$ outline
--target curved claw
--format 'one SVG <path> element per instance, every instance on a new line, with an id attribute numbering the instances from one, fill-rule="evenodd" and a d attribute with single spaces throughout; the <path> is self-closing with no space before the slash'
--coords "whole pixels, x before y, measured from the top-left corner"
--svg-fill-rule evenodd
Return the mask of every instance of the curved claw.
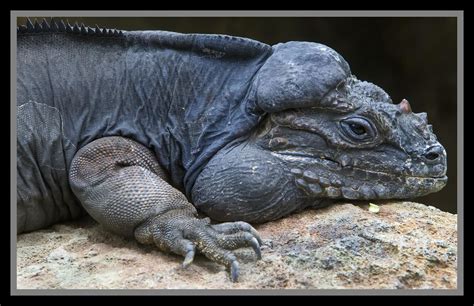
<path id="1" fill-rule="evenodd" d="M 231 265 L 231 269 L 230 273 L 232 282 L 236 282 L 238 281 L 239 271 L 239 265 L 237 260 L 234 260 Z"/>
<path id="2" fill-rule="evenodd" d="M 263 243 L 262 239 L 261 239 L 259 234 L 255 228 L 253 228 L 250 224 L 240 221 L 242 222 L 239 222 L 241 228 L 246 231 L 253 235 L 256 239 L 258 241 L 259 245 L 262 245 Z"/>
<path id="3" fill-rule="evenodd" d="M 253 249 L 256 254 L 258 259 L 261 259 L 261 254 L 260 245 L 258 241 L 255 237 L 253 237 L 250 243 L 251 243 L 251 245 Z"/>
<path id="4" fill-rule="evenodd" d="M 250 227 L 250 233 L 255 237 L 258 242 L 260 246 L 264 243 L 263 242 L 258 233 L 253 227 L 249 225 Z"/>
<path id="5" fill-rule="evenodd" d="M 193 261 L 195 254 L 195 250 L 190 250 L 186 255 L 184 260 L 182 264 L 183 269 L 184 268 L 187 268 Z"/>

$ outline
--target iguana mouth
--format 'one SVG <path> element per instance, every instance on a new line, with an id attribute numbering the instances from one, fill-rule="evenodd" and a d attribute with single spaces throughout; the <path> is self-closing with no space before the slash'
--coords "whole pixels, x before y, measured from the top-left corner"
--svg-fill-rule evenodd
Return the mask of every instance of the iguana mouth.
<path id="1" fill-rule="evenodd" d="M 292 151 L 279 151 L 277 152 L 273 151 L 272 154 L 282 157 L 283 159 L 287 159 L 295 161 L 301 160 L 307 163 L 309 159 L 314 161 L 313 163 L 321 164 L 332 170 L 339 170 L 343 169 L 342 164 L 337 161 L 333 159 L 323 155 L 317 156 L 313 154 L 308 154 L 300 152 Z"/>
<path id="2" fill-rule="evenodd" d="M 447 176 L 443 174 L 444 175 L 434 176 L 419 176 L 406 174 L 392 173 L 381 171 L 368 170 L 366 169 L 353 166 L 349 166 L 346 168 L 351 169 L 353 169 L 363 171 L 369 173 L 384 175 L 391 176 L 397 176 L 401 175 L 405 178 L 427 179 L 447 179 Z"/>
<path id="3" fill-rule="evenodd" d="M 369 170 L 358 167 L 346 161 L 342 167 L 342 162 L 323 155 L 308 154 L 303 152 L 283 151 L 279 151 L 270 153 L 287 162 L 293 165 L 290 171 L 295 180 L 295 184 L 311 197 L 318 197 L 336 199 L 344 198 L 347 199 L 366 199 L 409 198 L 426 194 L 439 190 L 444 187 L 447 181 L 447 176 L 443 175 L 434 177 L 430 176 L 416 176 L 390 172 Z"/>
<path id="4" fill-rule="evenodd" d="M 437 176 L 423 176 L 409 175 L 402 173 L 397 173 L 381 171 L 370 170 L 363 168 L 358 167 L 352 164 L 347 164 L 342 167 L 342 163 L 330 157 L 323 155 L 308 154 L 303 152 L 287 151 L 279 151 L 277 152 L 273 152 L 271 153 L 286 159 L 290 159 L 296 161 L 299 159 L 305 159 L 305 163 L 307 163 L 309 159 L 314 161 L 313 163 L 324 166 L 330 170 L 342 170 L 347 169 L 347 170 L 364 172 L 368 174 L 373 174 L 375 175 L 392 177 L 397 176 L 403 176 L 404 178 L 427 179 L 433 179 L 442 181 L 447 180 L 447 176 L 444 174 Z"/>

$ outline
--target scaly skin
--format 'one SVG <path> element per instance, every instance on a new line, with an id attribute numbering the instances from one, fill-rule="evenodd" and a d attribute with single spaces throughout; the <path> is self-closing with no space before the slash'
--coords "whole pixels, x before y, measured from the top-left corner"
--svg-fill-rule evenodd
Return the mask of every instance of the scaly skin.
<path id="1" fill-rule="evenodd" d="M 196 249 L 212 260 L 229 267 L 233 281 L 237 280 L 239 267 L 237 259 L 232 250 L 242 247 L 252 247 L 259 258 L 261 241 L 255 229 L 245 222 L 236 222 L 211 225 L 209 218 L 198 219 L 196 210 L 183 194 L 167 183 L 166 175 L 149 149 L 132 140 L 121 137 L 105 137 L 92 142 L 78 151 L 73 160 L 69 174 L 70 187 L 91 216 L 109 230 L 124 236 L 134 236 L 140 243 L 154 244 L 162 250 L 175 253 L 185 257 L 183 268 L 192 263 Z"/>

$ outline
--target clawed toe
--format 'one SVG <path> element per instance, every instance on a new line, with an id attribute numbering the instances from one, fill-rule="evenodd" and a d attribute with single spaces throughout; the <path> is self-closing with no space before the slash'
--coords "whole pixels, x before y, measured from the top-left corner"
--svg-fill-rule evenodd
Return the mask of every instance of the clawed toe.
<path id="1" fill-rule="evenodd" d="M 239 271 L 239 265 L 237 260 L 236 260 L 231 263 L 230 273 L 232 282 L 236 282 L 238 281 Z"/>
<path id="2" fill-rule="evenodd" d="M 194 250 L 190 250 L 192 251 L 188 251 L 182 264 L 183 269 L 184 268 L 187 268 L 193 261 L 194 260 L 195 252 Z"/>
<path id="3" fill-rule="evenodd" d="M 182 218 L 177 221 L 174 219 L 161 217 L 153 220 L 136 230 L 136 236 L 144 241 L 154 241 L 159 248 L 168 251 L 185 256 L 181 266 L 185 268 L 189 267 L 193 262 L 196 252 L 200 252 L 205 256 L 215 262 L 225 266 L 230 272 L 230 277 L 233 282 L 237 282 L 239 275 L 239 263 L 236 256 L 233 251 L 245 247 L 251 247 L 256 255 L 257 259 L 261 259 L 261 240 L 256 230 L 248 224 L 244 222 L 232 222 L 213 225 L 209 224 L 209 220 L 205 219 Z M 168 226 L 171 222 L 174 226 Z"/>
<path id="4" fill-rule="evenodd" d="M 259 244 L 260 245 L 264 244 L 263 243 L 261 238 L 257 231 L 249 224 L 245 222 L 241 221 L 237 222 L 230 222 L 212 225 L 213 228 L 217 231 L 224 234 L 231 234 L 236 233 L 241 231 L 250 233 L 250 234 L 256 238 Z"/>
<path id="5" fill-rule="evenodd" d="M 254 236 L 251 241 L 251 245 L 259 260 L 262 258 L 261 255 L 260 244 L 256 238 Z"/>

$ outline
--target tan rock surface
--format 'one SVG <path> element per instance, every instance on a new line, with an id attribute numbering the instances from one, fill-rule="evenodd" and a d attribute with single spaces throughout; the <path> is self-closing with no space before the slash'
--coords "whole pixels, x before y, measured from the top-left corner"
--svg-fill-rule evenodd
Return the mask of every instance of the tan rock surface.
<path id="1" fill-rule="evenodd" d="M 263 239 L 262 260 L 255 262 L 253 254 L 247 249 L 239 253 L 242 257 L 239 283 L 231 283 L 225 268 L 197 255 L 194 264 L 186 269 L 181 268 L 182 257 L 162 253 L 151 246 L 145 246 L 109 233 L 88 217 L 73 222 L 57 225 L 45 230 L 19 235 L 17 243 L 17 289 L 79 288 L 96 289 L 161 289 L 166 288 L 189 289 L 255 289 L 292 288 L 305 289 L 374 288 L 378 289 L 393 288 L 456 288 L 457 268 L 457 216 L 432 207 L 410 202 L 381 203 L 379 213 L 369 212 L 367 204 L 340 204 L 317 210 L 307 210 L 280 220 L 256 226 Z"/>

